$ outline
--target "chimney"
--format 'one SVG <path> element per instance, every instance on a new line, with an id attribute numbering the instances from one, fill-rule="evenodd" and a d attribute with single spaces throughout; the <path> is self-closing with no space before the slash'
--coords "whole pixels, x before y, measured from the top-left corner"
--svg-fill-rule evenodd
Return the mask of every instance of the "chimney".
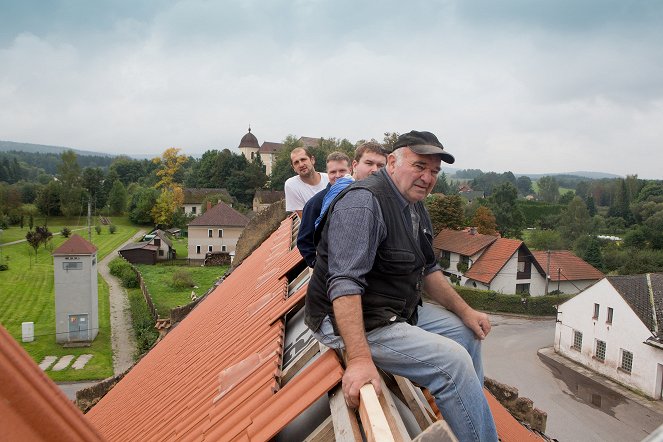
<path id="1" fill-rule="evenodd" d="M 475 227 L 470 227 L 470 232 L 469 230 L 470 235 L 476 235 L 477 233 L 477 228 Z"/>
<path id="2" fill-rule="evenodd" d="M 212 207 L 212 203 L 211 201 L 207 201 L 207 210 L 210 210 Z"/>

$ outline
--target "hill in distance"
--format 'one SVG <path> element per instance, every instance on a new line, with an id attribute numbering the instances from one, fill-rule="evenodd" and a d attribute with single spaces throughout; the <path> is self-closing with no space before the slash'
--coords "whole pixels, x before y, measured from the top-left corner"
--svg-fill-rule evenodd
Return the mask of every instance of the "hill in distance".
<path id="1" fill-rule="evenodd" d="M 74 151 L 76 155 L 85 156 L 98 156 L 113 157 L 117 155 L 107 154 L 109 153 L 98 152 L 76 149 L 68 147 L 46 145 L 5 141 L 0 140 L 0 152 L 15 151 L 35 153 L 48 153 L 59 154 L 65 151 L 70 150 Z"/>
<path id="2" fill-rule="evenodd" d="M 522 176 L 527 176 L 533 180 L 537 180 L 545 176 L 570 176 L 587 178 L 592 179 L 602 179 L 606 178 L 608 179 L 623 178 L 622 176 L 615 174 L 601 172 L 581 171 L 576 171 L 574 172 L 551 173 L 545 174 L 513 174 L 517 177 Z"/>

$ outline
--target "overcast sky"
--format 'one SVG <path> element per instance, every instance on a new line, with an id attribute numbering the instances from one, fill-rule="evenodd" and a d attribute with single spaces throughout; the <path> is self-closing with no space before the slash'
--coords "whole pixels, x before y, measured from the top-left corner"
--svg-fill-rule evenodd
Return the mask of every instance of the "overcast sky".
<path id="1" fill-rule="evenodd" d="M 412 129 L 433 131 L 457 160 L 454 167 L 521 173 L 542 173 L 586 170 L 663 179 L 663 2 L 618 0 L 501 0 L 425 0 L 365 2 L 357 0 L 174 1 L 29 1 L 0 0 L 0 140 L 56 145 L 113 153 L 157 155 L 170 146 L 181 147 L 184 153 L 196 155 L 212 148 L 236 148 L 249 125 L 259 141 L 281 142 L 287 135 L 381 140 L 385 131 L 404 133 Z"/>

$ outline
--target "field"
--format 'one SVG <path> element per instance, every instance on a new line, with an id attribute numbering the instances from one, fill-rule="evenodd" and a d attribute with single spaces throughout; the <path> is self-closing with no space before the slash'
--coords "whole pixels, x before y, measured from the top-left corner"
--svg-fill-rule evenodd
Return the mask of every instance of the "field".
<path id="1" fill-rule="evenodd" d="M 191 292 L 195 291 L 196 295 L 200 297 L 206 293 L 216 280 L 223 276 L 227 269 L 227 266 L 212 267 L 190 266 L 180 266 L 162 265 L 159 264 L 155 265 L 138 265 L 136 266 L 141 273 L 149 291 L 157 311 L 161 317 L 167 317 L 171 308 L 185 305 L 191 302 Z M 198 288 L 190 288 L 178 289 L 173 286 L 173 274 L 179 270 L 184 271 L 189 273 L 194 283 Z"/>
<path id="2" fill-rule="evenodd" d="M 54 284 L 52 252 L 67 239 L 59 235 L 53 237 L 46 249 L 40 248 L 36 256 L 33 250 L 26 242 L 2 247 L 2 259 L 9 264 L 9 270 L 0 272 L 0 322 L 20 343 L 21 337 L 21 322 L 32 320 L 35 324 L 35 342 L 21 344 L 38 364 L 45 355 L 57 355 L 90 353 L 95 355 L 84 370 L 67 369 L 60 372 L 46 371 L 52 379 L 59 381 L 68 381 L 94 379 L 100 379 L 112 374 L 110 337 L 108 288 L 104 280 L 99 277 L 99 292 L 100 332 L 90 348 L 62 348 L 55 340 Z M 138 228 L 130 225 L 126 220 L 119 219 L 114 221 L 117 227 L 116 233 L 111 235 L 106 225 L 99 236 L 93 229 L 92 241 L 98 248 L 98 260 L 100 260 L 136 233 Z M 51 218 L 48 223 L 51 230 L 56 232 L 56 226 L 73 225 L 68 223 L 64 224 L 61 219 Z M 4 232 L 2 241 L 5 242 L 6 235 L 16 235 L 21 229 L 12 227 Z M 80 231 L 81 236 L 87 237 L 86 232 Z"/>

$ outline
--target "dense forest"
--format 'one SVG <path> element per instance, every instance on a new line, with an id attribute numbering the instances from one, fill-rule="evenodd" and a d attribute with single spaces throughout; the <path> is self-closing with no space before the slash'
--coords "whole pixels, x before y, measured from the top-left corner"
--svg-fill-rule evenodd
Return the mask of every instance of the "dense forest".
<path id="1" fill-rule="evenodd" d="M 570 175 L 543 176 L 535 180 L 509 172 L 499 173 L 467 168 L 450 177 L 442 173 L 427 203 L 436 228 L 461 228 L 470 225 L 479 227 L 480 232 L 523 239 L 531 249 L 569 249 L 605 272 L 620 274 L 663 271 L 663 181 L 643 180 L 637 177 L 592 179 Z M 295 136 L 284 139 L 284 148 L 278 154 L 269 177 L 265 175 L 261 158 L 251 163 L 242 155 L 228 150 L 208 150 L 199 158 L 182 155 L 178 149 L 170 148 L 153 160 L 138 160 L 123 156 L 114 157 L 79 155 L 70 150 L 60 154 L 32 152 L 0 152 L 0 228 L 15 225 L 28 225 L 35 216 L 79 216 L 87 211 L 87 202 L 91 200 L 93 212 L 100 215 L 126 215 L 136 224 L 185 227 L 189 220 L 182 211 L 183 189 L 189 187 L 225 188 L 228 194 L 221 196 L 241 211 L 249 212 L 255 191 L 261 189 L 281 190 L 286 179 L 293 175 L 288 153 L 301 142 Z M 364 140 L 353 143 L 346 139 L 322 138 L 312 150 L 317 160 L 317 170 L 324 170 L 324 159 L 331 151 L 340 150 L 352 157 L 356 146 Z M 461 186 L 483 196 L 468 202 L 463 192 L 459 192 Z M 386 132 L 383 144 L 389 146 L 398 135 Z"/>

